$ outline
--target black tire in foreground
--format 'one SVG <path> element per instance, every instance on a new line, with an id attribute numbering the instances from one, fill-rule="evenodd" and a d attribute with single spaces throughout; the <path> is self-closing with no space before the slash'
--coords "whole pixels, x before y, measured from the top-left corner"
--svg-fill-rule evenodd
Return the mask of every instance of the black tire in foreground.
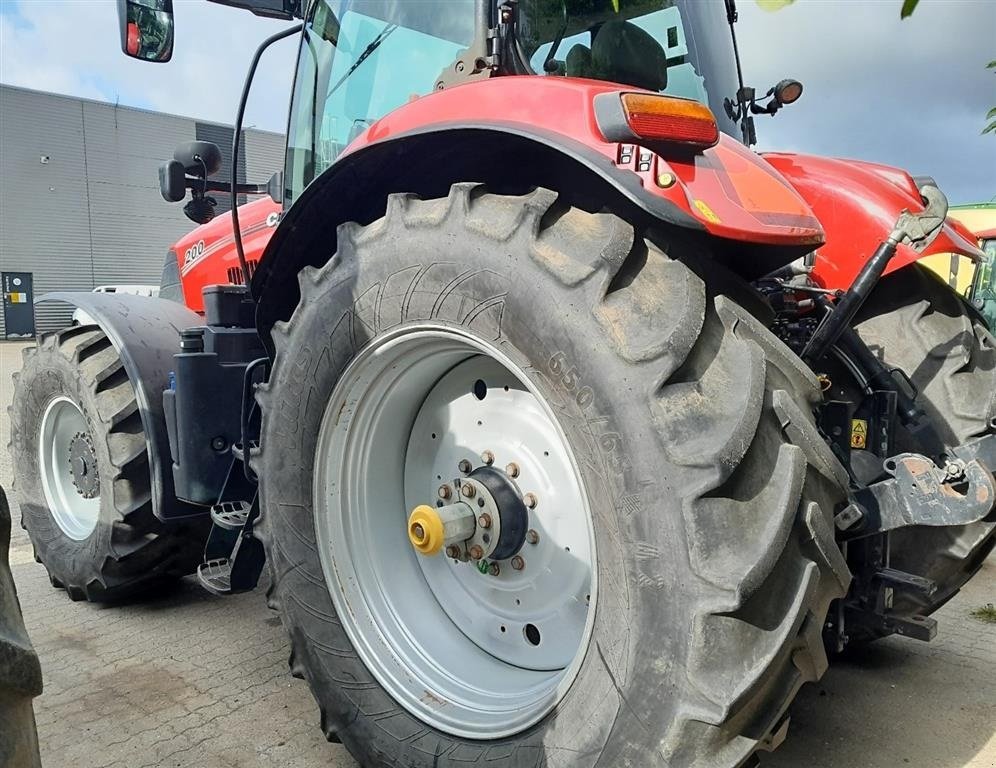
<path id="1" fill-rule="evenodd" d="M 996 340 L 976 311 L 937 276 L 918 264 L 885 277 L 870 297 L 856 327 L 860 336 L 887 365 L 905 372 L 919 391 L 918 401 L 936 425 L 945 444 L 954 446 L 996 431 Z M 891 535 L 891 566 L 929 578 L 939 586 L 936 593 L 929 599 L 917 594 L 897 593 L 893 611 L 906 616 L 928 616 L 950 600 L 981 566 L 996 544 L 996 520 L 958 527 L 906 529 Z M 913 451 L 921 450 L 901 427 L 897 433 L 897 449 Z"/>
<path id="2" fill-rule="evenodd" d="M 819 679 L 828 664 L 820 634 L 830 601 L 846 593 L 851 576 L 834 539 L 831 516 L 845 497 L 846 476 L 813 426 L 811 408 L 821 397 L 815 376 L 754 317 L 677 259 L 697 257 L 659 235 L 654 244 L 617 216 L 569 207 L 545 189 L 521 196 L 498 196 L 475 184 L 459 184 L 444 200 L 392 195 L 384 218 L 366 227 L 340 226 L 337 252 L 324 267 L 301 274 L 302 299 L 289 322 L 274 327 L 276 357 L 271 379 L 258 396 L 263 408 L 261 451 L 254 464 L 261 480 L 261 519 L 257 529 L 266 546 L 273 584 L 270 597 L 292 639 L 291 671 L 307 680 L 320 707 L 326 736 L 343 742 L 363 767 L 646 766 L 731 768 L 778 744 L 785 732 L 787 707 L 803 682 Z M 553 711 L 536 725 L 507 738 L 484 741 L 456 737 L 430 727 L 395 702 L 363 663 L 336 616 L 316 542 L 312 494 L 317 437 L 325 406 L 339 378 L 361 347 L 390 329 L 427 320 L 462 329 L 508 352 L 547 400 L 557 404 L 557 417 L 581 467 L 598 545 L 599 592 L 592 636 L 575 682 Z M 592 396 L 579 404 L 578 381 L 590 388 Z"/>
<path id="3" fill-rule="evenodd" d="M 17 766 L 21 768 L 36 768 L 41 765 L 32 703 L 32 699 L 42 693 L 42 680 L 40 664 L 26 632 L 9 563 L 11 520 L 6 494 L 0 486 L 0 725 L 0 766 Z"/>
<path id="4" fill-rule="evenodd" d="M 11 422 L 11 450 L 15 479 L 14 491 L 37 559 L 46 566 L 53 586 L 64 588 L 73 600 L 110 601 L 149 590 L 194 571 L 201 560 L 206 533 L 204 521 L 168 526 L 154 517 L 148 451 L 134 389 L 118 354 L 106 335 L 96 326 L 77 326 L 43 337 L 37 346 L 26 348 L 9 413 Z M 71 414 L 78 414 L 79 431 L 69 437 L 64 451 L 41 444 L 43 419 L 57 401 Z M 47 495 L 42 479 L 42 452 L 54 466 L 64 461 L 73 468 L 73 479 L 61 505 L 51 482 Z M 79 500 L 74 494 L 87 498 L 97 509 L 93 526 L 60 524 L 58 517 Z"/>

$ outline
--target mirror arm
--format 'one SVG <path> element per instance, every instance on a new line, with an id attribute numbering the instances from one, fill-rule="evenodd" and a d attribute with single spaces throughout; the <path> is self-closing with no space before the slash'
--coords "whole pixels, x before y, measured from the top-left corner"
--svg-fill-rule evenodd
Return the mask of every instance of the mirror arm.
<path id="1" fill-rule="evenodd" d="M 303 30 L 303 24 L 296 24 L 265 39 L 256 50 L 244 83 L 234 127 L 231 169 L 230 191 L 232 195 L 231 215 L 234 241 L 244 283 L 247 287 L 250 283 L 248 267 L 242 240 L 237 201 L 236 197 L 239 185 L 237 177 L 240 147 L 245 111 L 251 84 L 263 52 L 274 43 L 299 33 Z"/>
<path id="2" fill-rule="evenodd" d="M 205 180 L 195 177 L 188 177 L 186 181 L 188 188 L 201 187 L 206 191 L 216 192 L 231 193 L 232 189 L 230 182 L 225 182 L 213 180 Z M 238 183 L 235 190 L 238 195 L 261 195 L 270 193 L 270 189 L 268 184 L 258 184 Z"/>

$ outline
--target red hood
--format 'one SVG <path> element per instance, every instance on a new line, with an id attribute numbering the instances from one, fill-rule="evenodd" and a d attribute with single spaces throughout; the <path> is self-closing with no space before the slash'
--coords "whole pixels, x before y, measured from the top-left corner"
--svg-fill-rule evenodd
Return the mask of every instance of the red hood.
<path id="1" fill-rule="evenodd" d="M 173 247 L 178 259 L 186 305 L 195 311 L 203 311 L 202 288 L 207 285 L 241 282 L 239 264 L 234 241 L 231 215 L 226 212 L 208 223 L 198 227 L 176 242 Z M 267 196 L 242 205 L 239 209 L 240 224 L 244 250 L 251 276 L 280 219 L 281 206 Z"/>
<path id="2" fill-rule="evenodd" d="M 764 153 L 764 158 L 792 184 L 812 208 L 827 234 L 827 242 L 816 250 L 816 266 L 812 276 L 824 287 L 847 290 L 867 259 L 892 230 L 902 210 L 922 211 L 924 207 L 915 181 L 907 172 L 893 167 L 860 161 L 836 159 L 789 153 Z M 921 249 L 901 244 L 885 272 L 892 272 L 929 255 L 940 253 L 957 253 L 978 261 L 983 255 L 977 246 L 976 236 L 949 217 L 935 238 Z"/>

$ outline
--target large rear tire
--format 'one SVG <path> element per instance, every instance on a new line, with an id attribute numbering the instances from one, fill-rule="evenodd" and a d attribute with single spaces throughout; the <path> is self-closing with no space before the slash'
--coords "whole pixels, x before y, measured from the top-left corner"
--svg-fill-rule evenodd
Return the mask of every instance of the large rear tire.
<path id="1" fill-rule="evenodd" d="M 996 340 L 976 311 L 937 276 L 918 264 L 884 277 L 871 296 L 856 326 L 857 333 L 887 365 L 905 371 L 919 391 L 918 403 L 924 408 L 947 445 L 954 446 L 996 431 Z M 904 616 L 928 616 L 950 600 L 981 566 L 996 544 L 996 521 L 982 522 L 967 526 L 907 529 L 891 535 L 891 566 L 933 580 L 939 588 L 930 599 L 918 593 L 896 593 L 893 611 Z M 897 449 L 915 451 L 922 450 L 902 428 L 897 433 Z"/>
<path id="2" fill-rule="evenodd" d="M 784 737 L 787 707 L 803 682 L 818 679 L 828 665 L 820 633 L 830 601 L 845 594 L 851 577 L 832 535 L 831 514 L 844 497 L 846 476 L 815 429 L 810 409 L 821 397 L 814 375 L 752 316 L 681 262 L 681 242 L 651 244 L 617 216 L 571 208 L 544 189 L 522 196 L 498 196 L 475 184 L 460 184 L 438 201 L 393 194 L 384 218 L 366 227 L 340 226 L 337 252 L 326 265 L 300 274 L 301 300 L 290 321 L 273 328 L 276 353 L 271 379 L 258 396 L 263 409 L 261 452 L 255 459 L 261 494 L 260 532 L 272 577 L 271 599 L 292 639 L 291 671 L 306 678 L 321 710 L 325 735 L 343 742 L 364 768 L 449 766 L 503 768 L 534 766 L 738 766 Z M 416 450 L 430 453 L 451 434 L 417 434 L 421 410 L 436 386 L 415 364 L 440 352 L 414 343 L 434 336 L 462 338 L 468 360 L 485 357 L 516 397 L 527 396 L 556 427 L 578 473 L 595 554 L 586 634 L 552 677 L 528 677 L 546 698 L 518 730 L 496 714 L 489 737 L 487 716 L 525 693 L 514 686 L 527 667 L 507 662 L 504 673 L 476 677 L 455 665 L 474 651 L 470 630 L 436 611 L 406 625 L 399 640 L 383 616 L 396 616 L 434 590 L 413 549 L 396 550 L 395 569 L 362 583 L 385 549 L 404 538 L 407 510 L 396 467 Z M 515 600 L 499 622 L 510 638 L 530 639 Z M 398 405 L 392 421 L 364 405 L 381 390 L 393 393 L 377 402 Z M 543 509 L 542 500 L 529 519 L 539 527 L 572 508 Z M 510 410 L 508 425 L 528 450 L 530 428 Z M 491 447 L 458 434 L 469 459 Z M 462 689 L 427 684 L 441 670 L 440 678 L 471 681 Z M 479 651 L 482 668 L 501 669 L 496 657 Z M 452 653 L 419 651 L 440 646 L 449 637 Z M 351 546 L 326 537 L 331 525 Z M 328 430 L 339 430 L 342 442 L 325 440 Z M 367 453 L 350 455 L 350 440 Z M 543 633 L 544 644 L 566 640 Z M 393 428 L 394 444 L 380 433 Z"/>
<path id="3" fill-rule="evenodd" d="M 147 444 L 134 389 L 118 354 L 106 335 L 97 326 L 75 326 L 44 337 L 37 346 L 26 348 L 9 413 L 11 421 L 11 451 L 22 526 L 28 531 L 37 559 L 45 565 L 54 587 L 64 588 L 73 600 L 110 601 L 152 589 L 194 571 L 200 562 L 207 529 L 203 521 L 167 525 L 154 516 Z"/>

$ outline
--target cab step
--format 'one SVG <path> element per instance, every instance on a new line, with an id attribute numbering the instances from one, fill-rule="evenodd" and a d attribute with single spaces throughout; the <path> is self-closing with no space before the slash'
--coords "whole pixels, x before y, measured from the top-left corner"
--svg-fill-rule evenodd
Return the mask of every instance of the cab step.
<path id="1" fill-rule="evenodd" d="M 217 558 L 198 565 L 197 574 L 201 585 L 210 592 L 217 595 L 227 595 L 232 594 L 231 582 L 232 566 L 228 558 Z"/>
<path id="2" fill-rule="evenodd" d="M 228 531 L 241 531 L 245 525 L 252 508 L 251 502 L 243 501 L 226 501 L 212 506 L 210 512 L 212 522 L 219 527 Z"/>

